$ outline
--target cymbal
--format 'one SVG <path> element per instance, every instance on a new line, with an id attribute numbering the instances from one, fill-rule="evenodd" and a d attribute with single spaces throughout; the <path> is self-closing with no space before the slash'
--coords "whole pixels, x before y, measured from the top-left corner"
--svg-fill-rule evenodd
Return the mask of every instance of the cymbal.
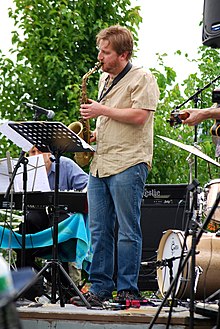
<path id="1" fill-rule="evenodd" d="M 207 161 L 208 162 L 213 164 L 219 167 L 220 167 L 220 163 L 219 163 L 208 156 L 196 148 L 196 147 L 189 145 L 184 144 L 169 138 L 162 136 L 157 135 L 157 137 L 158 137 L 174 145 L 178 146 L 178 147 L 187 151 Z"/>

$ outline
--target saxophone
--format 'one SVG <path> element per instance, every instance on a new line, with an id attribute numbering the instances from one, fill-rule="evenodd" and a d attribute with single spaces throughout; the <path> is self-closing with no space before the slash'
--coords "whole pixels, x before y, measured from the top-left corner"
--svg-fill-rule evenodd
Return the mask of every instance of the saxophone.
<path id="1" fill-rule="evenodd" d="M 73 122 L 67 127 L 70 129 L 75 133 L 81 138 L 85 140 L 86 143 L 90 144 L 90 135 L 91 133 L 90 128 L 90 124 L 89 120 L 86 120 L 82 118 L 80 118 L 78 122 Z M 88 103 L 87 90 L 87 81 L 90 76 L 102 66 L 102 62 L 97 62 L 94 67 L 87 72 L 83 77 L 82 79 L 81 92 L 81 97 L 80 104 L 84 104 Z M 74 160 L 82 167 L 83 167 L 89 164 L 91 157 L 92 159 L 93 153 L 91 152 L 76 152 L 74 156 Z"/>

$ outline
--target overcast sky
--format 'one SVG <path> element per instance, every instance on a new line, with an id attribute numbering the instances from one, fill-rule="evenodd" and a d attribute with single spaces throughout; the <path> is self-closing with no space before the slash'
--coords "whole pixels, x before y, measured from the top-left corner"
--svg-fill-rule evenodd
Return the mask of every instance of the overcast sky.
<path id="1" fill-rule="evenodd" d="M 138 58 L 135 62 L 147 68 L 157 66 L 155 53 L 166 53 L 168 54 L 166 62 L 169 66 L 173 66 L 177 73 L 183 78 L 188 76 L 195 68 L 195 64 L 189 64 L 184 58 L 173 55 L 176 50 L 180 50 L 184 53 L 188 53 L 190 57 L 196 58 L 198 47 L 202 45 L 202 27 L 200 23 L 203 19 L 203 0 L 186 0 L 182 1 L 178 0 L 132 0 L 133 3 L 141 6 L 141 15 L 143 19 L 139 32 L 139 47 Z"/>
<path id="2" fill-rule="evenodd" d="M 132 4 L 141 5 L 141 15 L 143 18 L 143 22 L 140 27 L 139 34 L 139 47 L 138 58 L 133 62 L 146 68 L 146 69 L 157 66 L 156 57 L 158 51 L 160 54 L 167 53 L 166 64 L 174 68 L 181 79 L 187 76 L 195 70 L 195 64 L 190 64 L 182 57 L 172 55 L 177 50 L 188 53 L 190 57 L 196 57 L 198 47 L 202 45 L 202 27 L 198 24 L 202 21 L 203 7 L 203 0 L 186 0 L 182 1 L 178 0 L 132 0 Z M 7 9 L 12 3 L 12 0 L 0 0 L 0 48 L 6 54 L 11 44 L 11 37 L 10 32 L 13 28 L 13 21 L 8 18 Z"/>

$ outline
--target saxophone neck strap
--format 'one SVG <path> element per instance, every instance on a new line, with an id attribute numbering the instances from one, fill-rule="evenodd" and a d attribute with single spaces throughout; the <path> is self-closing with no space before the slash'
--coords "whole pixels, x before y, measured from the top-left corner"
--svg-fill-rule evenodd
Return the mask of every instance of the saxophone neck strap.
<path id="1" fill-rule="evenodd" d="M 115 77 L 110 86 L 106 91 L 104 91 L 105 89 L 105 85 L 98 100 L 96 101 L 100 102 L 105 96 L 106 98 L 106 96 L 116 84 L 128 73 L 132 66 L 131 62 L 129 61 L 123 70 Z"/>

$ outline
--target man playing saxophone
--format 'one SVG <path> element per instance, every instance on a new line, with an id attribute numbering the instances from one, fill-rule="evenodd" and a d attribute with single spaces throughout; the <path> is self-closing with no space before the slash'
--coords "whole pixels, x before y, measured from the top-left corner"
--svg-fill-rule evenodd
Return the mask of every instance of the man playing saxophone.
<path id="1" fill-rule="evenodd" d="M 133 38 L 131 32 L 126 28 L 116 25 L 100 31 L 97 36 L 97 45 L 99 49 L 98 59 L 102 64 L 102 73 L 99 83 L 99 101 L 89 99 L 87 104 L 81 104 L 81 116 L 86 120 L 97 117 L 96 129 L 90 141 L 96 141 L 97 148 L 90 166 L 88 189 L 89 221 L 92 242 L 93 256 L 89 278 L 92 286 L 85 296 L 92 306 L 101 306 L 103 301 L 111 299 L 113 290 L 117 287 L 117 294 L 116 301 L 120 302 L 127 299 L 139 299 L 138 280 L 142 249 L 142 238 L 140 222 L 140 214 L 141 202 L 148 173 L 151 168 L 153 149 L 153 120 L 159 97 L 158 87 L 154 77 L 140 68 L 133 66 L 130 61 L 133 49 Z M 117 219 L 118 226 L 117 251 L 117 278 L 116 287 L 113 279 L 114 269 L 114 262 L 115 224 Z M 77 305 L 83 304 L 77 296 L 72 298 L 72 302 Z"/>

